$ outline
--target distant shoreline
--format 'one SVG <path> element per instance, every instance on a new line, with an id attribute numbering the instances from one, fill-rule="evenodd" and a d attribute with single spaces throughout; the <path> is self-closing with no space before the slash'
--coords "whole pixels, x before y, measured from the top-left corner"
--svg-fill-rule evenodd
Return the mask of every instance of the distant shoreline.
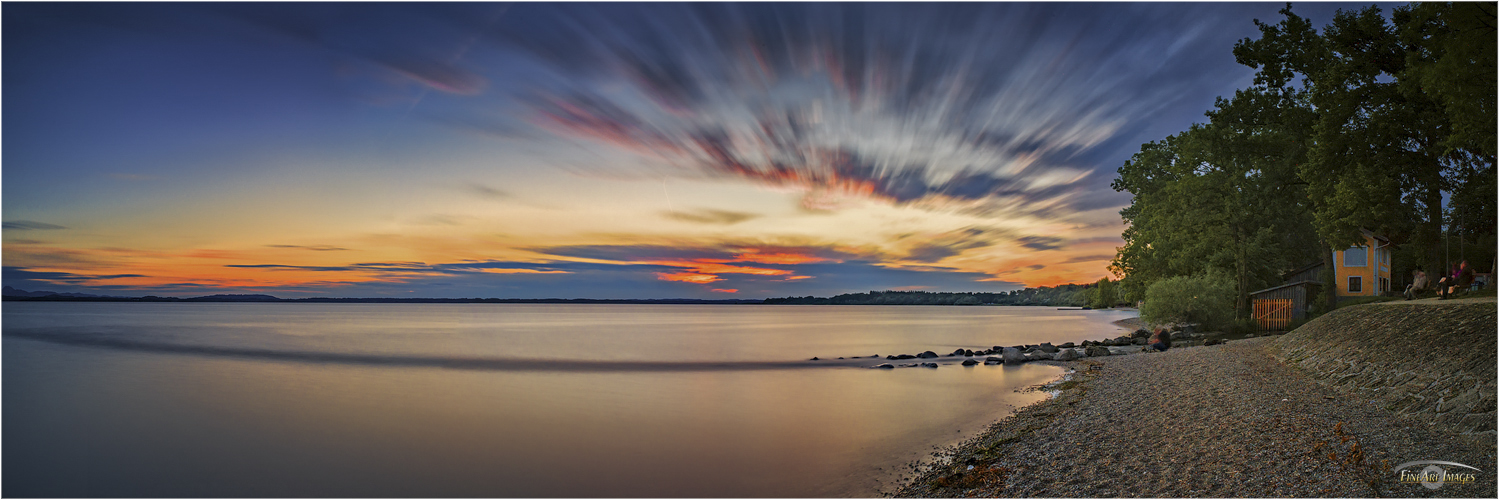
<path id="1" fill-rule="evenodd" d="M 158 303 L 368 303 L 438 303 L 447 304 L 480 303 L 561 304 L 695 304 L 720 305 L 763 304 L 762 299 L 550 299 L 444 298 L 311 298 L 285 299 L 267 296 L 263 298 L 249 298 L 233 296 L 213 296 L 185 298 L 152 296 L 142 297 L 112 297 L 108 296 L 94 297 L 51 296 L 33 297 L 5 295 L 2 299 L 7 302 L 135 302 Z"/>
<path id="2" fill-rule="evenodd" d="M 775 297 L 760 299 L 703 299 L 681 298 L 651 299 L 532 298 L 408 298 L 386 297 L 311 297 L 286 299 L 266 294 L 221 294 L 193 297 L 167 297 L 151 295 L 138 297 L 22 290 L 7 286 L 3 289 L 3 301 L 118 302 L 208 302 L 231 303 L 249 302 L 262 303 L 512 303 L 535 304 L 692 304 L 727 305 L 752 304 L 779 305 L 886 305 L 1031 306 L 1088 308 L 1072 299 L 1055 296 L 1060 287 L 1081 287 L 1081 285 L 1063 285 L 1058 288 L 1028 288 L 1010 293 L 976 292 L 914 292 L 892 291 L 844 294 L 831 297 Z M 1076 295 L 1077 289 L 1067 292 Z"/>
<path id="3" fill-rule="evenodd" d="M 295 299 L 272 298 L 246 298 L 211 296 L 182 298 L 153 296 L 139 297 L 104 296 L 92 297 L 61 296 L 57 295 L 37 297 L 7 295 L 0 298 L 6 302 L 83 302 L 146 303 L 379 303 L 418 304 L 423 303 L 446 304 L 611 304 L 670 305 L 770 305 L 897 306 L 986 307 L 1054 307 L 1046 304 L 789 304 L 769 302 L 765 299 L 553 299 L 443 298 L 302 298 Z M 1127 308 L 1091 309 L 1067 309 L 1070 310 L 1119 311 L 1132 310 Z M 1134 322 L 1137 318 L 1129 318 L 1113 323 L 1120 326 L 1127 326 L 1123 322 Z"/>

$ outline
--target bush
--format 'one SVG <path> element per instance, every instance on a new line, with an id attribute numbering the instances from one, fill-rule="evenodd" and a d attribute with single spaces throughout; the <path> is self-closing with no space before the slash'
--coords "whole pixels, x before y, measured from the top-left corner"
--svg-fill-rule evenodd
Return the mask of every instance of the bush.
<path id="1" fill-rule="evenodd" d="M 1142 320 L 1152 324 L 1179 323 L 1196 323 L 1206 330 L 1217 330 L 1227 326 L 1232 321 L 1235 289 L 1232 279 L 1221 273 L 1211 272 L 1203 275 L 1167 278 L 1156 282 L 1147 289 L 1145 301 L 1140 310 Z"/>

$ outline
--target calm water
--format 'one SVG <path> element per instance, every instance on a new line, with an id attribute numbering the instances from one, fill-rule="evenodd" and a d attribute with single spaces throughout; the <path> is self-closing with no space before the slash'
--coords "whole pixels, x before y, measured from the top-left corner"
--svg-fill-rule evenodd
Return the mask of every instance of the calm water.
<path id="1" fill-rule="evenodd" d="M 3 496 L 397 496 L 452 497 L 871 496 L 892 487 L 899 466 L 974 433 L 1013 408 L 1045 396 L 1014 390 L 1050 380 L 1063 370 L 1043 365 L 960 367 L 952 357 L 939 369 L 870 370 L 877 361 L 811 362 L 806 358 L 893 354 L 1112 337 L 1120 330 L 1108 323 L 1131 313 L 1012 307 L 593 305 L 181 304 L 11 303 L 3 307 Z"/>

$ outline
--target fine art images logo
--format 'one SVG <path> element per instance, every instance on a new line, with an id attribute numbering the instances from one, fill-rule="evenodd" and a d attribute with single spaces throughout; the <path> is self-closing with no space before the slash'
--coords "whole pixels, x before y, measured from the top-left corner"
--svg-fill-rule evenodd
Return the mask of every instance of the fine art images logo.
<path id="1" fill-rule="evenodd" d="M 1440 466 L 1459 467 L 1480 471 L 1477 468 L 1455 462 L 1437 461 L 1413 461 L 1400 464 L 1395 469 L 1399 474 L 1400 482 L 1404 484 L 1419 484 L 1428 489 L 1435 490 L 1448 483 L 1464 484 L 1474 482 L 1476 478 L 1475 474 L 1467 472 L 1450 472 Z M 1417 469 L 1416 468 L 1424 465 L 1426 467 Z"/>

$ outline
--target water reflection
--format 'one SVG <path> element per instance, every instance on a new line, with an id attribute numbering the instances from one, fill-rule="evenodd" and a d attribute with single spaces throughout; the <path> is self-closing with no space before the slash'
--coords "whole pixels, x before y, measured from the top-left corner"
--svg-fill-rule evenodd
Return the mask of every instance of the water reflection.
<path id="1" fill-rule="evenodd" d="M 1007 409 L 1045 396 L 1013 390 L 1052 379 L 1062 370 L 1045 366 L 914 369 L 615 370 L 607 371 L 463 370 L 357 363 L 311 363 L 284 359 L 211 356 L 83 347 L 14 336 L 11 325 L 40 329 L 38 319 L 12 322 L 13 309 L 7 306 L 4 345 L 4 496 L 308 496 L 533 497 L 820 496 L 875 495 L 887 473 L 939 446 L 975 432 Z M 349 345 L 325 341 L 326 352 L 378 349 L 343 338 Z M 167 322 L 192 330 L 192 313 Z M 812 337 L 804 331 L 779 332 L 772 337 Z M 229 345 L 246 346 L 250 335 L 242 332 Z M 807 345 L 781 345 L 780 350 L 809 350 Z M 318 322 L 309 322 L 303 330 L 318 331 Z"/>

